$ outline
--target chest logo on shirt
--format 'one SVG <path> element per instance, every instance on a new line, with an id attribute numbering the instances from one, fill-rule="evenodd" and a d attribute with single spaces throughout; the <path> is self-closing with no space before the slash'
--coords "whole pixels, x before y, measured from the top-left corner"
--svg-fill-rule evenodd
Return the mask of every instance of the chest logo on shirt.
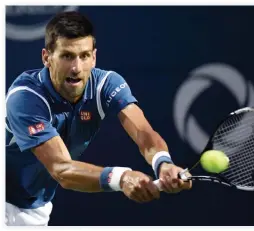
<path id="1" fill-rule="evenodd" d="M 87 121 L 91 120 L 91 112 L 87 111 L 82 111 L 81 109 L 80 113 L 80 117 L 82 121 Z"/>
<path id="2" fill-rule="evenodd" d="M 45 128 L 44 123 L 40 122 L 42 123 L 40 123 L 33 125 L 29 126 L 28 129 L 30 135 L 33 135 L 44 130 Z"/>

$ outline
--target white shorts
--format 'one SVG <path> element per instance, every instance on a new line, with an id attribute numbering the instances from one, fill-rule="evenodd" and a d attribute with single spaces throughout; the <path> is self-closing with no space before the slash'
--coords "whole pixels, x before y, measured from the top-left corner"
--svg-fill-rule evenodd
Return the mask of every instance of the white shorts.
<path id="1" fill-rule="evenodd" d="M 28 209 L 18 208 L 18 207 L 6 202 L 5 223 L 8 226 L 47 226 L 49 221 L 49 219 L 52 209 L 53 206 L 51 202 L 49 202 L 42 207 L 41 207 L 34 209 Z"/>

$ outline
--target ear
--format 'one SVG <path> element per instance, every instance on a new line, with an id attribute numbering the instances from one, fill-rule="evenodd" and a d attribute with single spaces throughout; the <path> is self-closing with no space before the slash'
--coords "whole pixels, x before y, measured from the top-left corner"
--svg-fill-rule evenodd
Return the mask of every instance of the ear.
<path id="1" fill-rule="evenodd" d="M 96 57 L 97 49 L 94 49 L 93 52 L 93 69 L 96 65 Z"/>
<path id="2" fill-rule="evenodd" d="M 49 68 L 50 66 L 50 61 L 49 63 L 50 56 L 49 51 L 44 48 L 42 50 L 42 61 L 44 65 L 44 66 Z"/>

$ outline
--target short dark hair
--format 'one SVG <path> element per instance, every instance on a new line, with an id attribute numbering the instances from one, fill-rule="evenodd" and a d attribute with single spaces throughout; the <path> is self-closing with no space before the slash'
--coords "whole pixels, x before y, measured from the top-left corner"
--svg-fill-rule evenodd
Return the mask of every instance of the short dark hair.
<path id="1" fill-rule="evenodd" d="M 94 31 L 92 23 L 83 15 L 82 16 L 79 12 L 73 11 L 69 11 L 65 12 L 61 12 L 55 15 L 48 23 L 46 27 L 45 38 L 45 48 L 50 51 L 53 52 L 55 48 L 58 37 L 62 37 L 70 39 L 82 37 L 91 36 L 93 37 L 93 50 L 95 47 L 96 41 L 94 35 Z"/>

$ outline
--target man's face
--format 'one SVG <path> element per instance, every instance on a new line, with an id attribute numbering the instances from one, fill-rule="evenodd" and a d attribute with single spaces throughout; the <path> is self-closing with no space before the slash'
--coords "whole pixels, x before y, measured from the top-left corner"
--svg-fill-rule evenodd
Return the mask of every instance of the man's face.
<path id="1" fill-rule="evenodd" d="M 57 92 L 63 97 L 71 102 L 75 102 L 82 97 L 85 87 L 91 72 L 91 69 L 95 67 L 96 59 L 96 49 L 93 50 L 93 39 L 90 35 L 86 37 L 74 39 L 60 38 L 57 39 L 55 49 L 53 53 L 48 52 L 47 50 L 43 49 L 42 53 L 44 64 L 49 67 L 50 75 L 53 85 Z"/>

